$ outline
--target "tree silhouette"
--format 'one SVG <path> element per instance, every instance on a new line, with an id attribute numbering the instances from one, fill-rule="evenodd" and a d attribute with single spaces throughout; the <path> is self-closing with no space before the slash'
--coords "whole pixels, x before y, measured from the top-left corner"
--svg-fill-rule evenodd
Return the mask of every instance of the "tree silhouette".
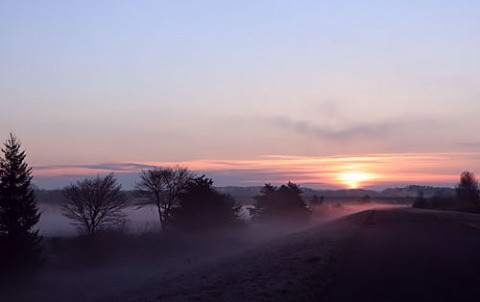
<path id="1" fill-rule="evenodd" d="M 460 181 L 456 188 L 457 199 L 459 203 L 462 210 L 477 211 L 480 206 L 480 200 L 478 182 L 475 177 L 474 173 L 467 171 L 462 172 L 460 177 Z"/>
<path id="2" fill-rule="evenodd" d="M 41 238 L 34 226 L 38 223 L 40 216 L 34 197 L 34 193 L 31 182 L 32 180 L 31 169 L 25 161 L 26 155 L 25 151 L 20 151 L 21 145 L 15 135 L 10 134 L 2 150 L 3 156 L 0 160 L 0 272 L 15 269 L 16 271 L 38 267 L 42 263 L 41 250 Z"/>
<path id="3" fill-rule="evenodd" d="M 127 206 L 127 200 L 121 189 L 121 185 L 117 184 L 114 174 L 110 173 L 104 177 L 89 178 L 79 181 L 64 188 L 64 201 L 62 205 L 62 209 L 63 215 L 70 219 L 72 224 L 76 225 L 80 230 L 89 236 L 93 236 L 101 229 L 108 226 L 117 226 L 125 221 L 126 215 L 122 212 Z"/>
<path id="4" fill-rule="evenodd" d="M 181 229 L 192 231 L 193 230 L 204 230 L 239 225 L 238 215 L 239 207 L 235 207 L 235 202 L 231 196 L 217 192 L 213 186 L 213 180 L 207 178 L 203 175 L 189 180 L 186 184 L 184 189 L 179 196 L 179 206 L 174 211 L 174 223 Z"/>
<path id="5" fill-rule="evenodd" d="M 365 195 L 359 199 L 359 203 L 370 203 L 371 201 L 371 199 L 369 195 Z"/>
<path id="6" fill-rule="evenodd" d="M 171 221 L 174 208 L 177 206 L 179 194 L 187 182 L 191 179 L 192 175 L 187 168 L 179 167 L 172 168 L 168 167 L 166 168 L 156 168 L 148 170 L 143 170 L 140 174 L 140 180 L 136 186 L 136 195 L 144 199 L 140 204 L 140 206 L 149 205 L 156 205 L 162 232 L 165 231 Z"/>
<path id="7" fill-rule="evenodd" d="M 424 196 L 424 192 L 422 191 L 418 191 L 417 196 L 412 205 L 412 207 L 417 208 L 427 208 L 427 200 Z"/>
<path id="8" fill-rule="evenodd" d="M 320 206 L 324 205 L 325 201 L 325 197 L 323 195 L 319 197 L 315 194 L 314 194 L 309 201 L 310 205 L 315 206 Z"/>
<path id="9" fill-rule="evenodd" d="M 254 219 L 269 220 L 281 220 L 291 222 L 305 222 L 309 218 L 311 213 L 302 197 L 302 190 L 295 184 L 290 182 L 286 185 L 282 185 L 278 189 L 270 184 L 266 184 L 262 189 L 260 195 L 254 197 L 255 201 L 254 207 L 249 209 Z"/>

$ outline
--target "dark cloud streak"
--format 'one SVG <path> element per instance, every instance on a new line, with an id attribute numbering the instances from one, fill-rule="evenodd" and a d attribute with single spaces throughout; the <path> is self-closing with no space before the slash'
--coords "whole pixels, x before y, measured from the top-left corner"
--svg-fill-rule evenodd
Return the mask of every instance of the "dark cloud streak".
<path id="1" fill-rule="evenodd" d="M 129 171 L 133 169 L 149 169 L 155 166 L 150 165 L 135 163 L 102 163 L 104 164 L 99 164 L 77 165 L 56 165 L 34 166 L 33 169 L 36 170 L 41 171 L 59 169 L 83 169 L 98 170 L 123 171 Z"/>
<path id="2" fill-rule="evenodd" d="M 294 130 L 296 132 L 313 136 L 324 139 L 334 140 L 335 139 L 346 140 L 361 137 L 367 137 L 381 139 L 389 135 L 392 130 L 396 129 L 399 125 L 393 122 L 387 123 L 369 124 L 353 126 L 342 130 L 338 130 L 316 124 L 308 121 L 296 120 L 291 119 L 285 116 L 277 116 L 275 117 L 269 118 L 269 121 L 276 126 Z"/>

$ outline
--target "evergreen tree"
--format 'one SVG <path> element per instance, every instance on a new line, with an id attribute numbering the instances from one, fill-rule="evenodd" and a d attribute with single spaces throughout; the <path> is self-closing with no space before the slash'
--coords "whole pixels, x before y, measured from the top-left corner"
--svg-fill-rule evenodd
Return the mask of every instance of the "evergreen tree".
<path id="1" fill-rule="evenodd" d="M 3 156 L 0 160 L 0 272 L 8 272 L 14 270 L 17 272 L 30 269 L 37 267 L 41 264 L 41 238 L 34 226 L 38 223 L 40 216 L 34 197 L 34 193 L 31 182 L 32 178 L 31 173 L 31 169 L 25 161 L 26 156 L 25 151 L 20 150 L 21 144 L 12 133 L 5 143 L 2 150 Z"/>
<path id="2" fill-rule="evenodd" d="M 213 180 L 209 179 L 204 176 L 200 176 L 189 180 L 182 191 L 179 195 L 179 203 L 173 212 L 173 221 L 180 229 L 192 231 L 196 231 L 216 229 L 226 227 L 240 226 L 240 222 L 238 218 L 239 207 L 235 207 L 235 202 L 231 196 L 217 192 L 213 186 Z"/>
<path id="3" fill-rule="evenodd" d="M 302 190 L 295 184 L 290 182 L 286 185 L 283 185 L 278 188 L 267 183 L 261 190 L 261 195 L 255 196 L 255 206 L 249 209 L 254 220 L 260 220 L 290 222 L 307 222 L 311 213 L 306 204 L 302 196 Z"/>

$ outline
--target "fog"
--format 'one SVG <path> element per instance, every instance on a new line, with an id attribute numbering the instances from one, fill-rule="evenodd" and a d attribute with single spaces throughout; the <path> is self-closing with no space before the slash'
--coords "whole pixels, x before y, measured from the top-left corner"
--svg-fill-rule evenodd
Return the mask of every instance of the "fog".
<path id="1" fill-rule="evenodd" d="M 40 204 L 39 207 L 42 214 L 41 215 L 38 227 L 41 234 L 46 237 L 50 237 L 65 236 L 69 237 L 77 235 L 78 229 L 73 225 L 69 221 L 62 213 L 60 206 L 49 204 Z M 125 225 L 123 226 L 123 230 L 127 232 L 137 234 L 145 232 L 154 232 L 159 230 L 158 213 L 156 207 L 148 205 L 140 208 L 135 206 L 128 207 L 125 211 L 127 218 Z"/>
<path id="2" fill-rule="evenodd" d="M 78 235 L 78 230 L 62 213 L 60 206 L 56 205 L 41 203 L 39 206 L 41 215 L 38 227 L 40 234 L 45 237 L 70 237 Z M 315 225 L 344 215 L 351 214 L 373 208 L 395 207 L 394 204 L 377 202 L 364 204 L 355 203 L 350 202 L 343 202 L 327 203 L 326 205 L 318 207 L 311 207 L 313 213 L 311 221 L 302 227 L 310 227 Z M 151 233 L 160 231 L 157 208 L 153 205 L 147 205 L 142 207 L 134 206 L 129 207 L 124 211 L 127 215 L 127 219 L 122 227 L 122 231 L 133 234 Z M 249 222 L 250 220 L 248 209 L 252 205 L 245 205 L 241 207 L 239 215 L 242 220 Z M 287 232 L 297 230 L 297 227 L 287 226 L 284 227 L 276 226 L 285 229 L 286 234 Z M 249 227 L 257 227 L 251 225 Z"/>
<path id="3" fill-rule="evenodd" d="M 109 232 L 101 235 L 94 240 L 79 236 L 76 228 L 62 215 L 59 206 L 41 205 L 42 218 L 39 224 L 40 231 L 44 238 L 46 265 L 25 288 L 25 284 L 13 284 L 6 292 L 9 301 L 121 301 L 131 301 L 129 297 L 135 297 L 139 293 L 158 290 L 176 290 L 178 285 L 174 284 L 166 288 L 159 285 L 185 279 L 185 286 L 195 287 L 199 280 L 206 277 L 195 277 L 195 274 L 214 274 L 222 274 L 233 266 L 239 266 L 241 271 L 255 264 L 255 269 L 271 260 L 270 254 L 285 253 L 284 245 L 290 248 L 292 240 L 305 234 L 320 234 L 329 229 L 330 222 L 351 214 L 374 208 L 396 207 L 395 205 L 375 203 L 362 204 L 350 203 L 328 203 L 314 209 L 310 223 L 296 224 L 281 223 L 269 224 L 250 221 L 246 205 L 241 212 L 246 224 L 242 228 L 220 230 L 198 233 L 169 232 L 163 235 L 159 232 L 156 208 L 152 206 L 140 208 L 133 207 L 127 208 L 128 222 L 121 231 Z M 328 248 L 331 242 L 329 238 L 323 248 Z M 216 270 L 216 273 L 204 273 L 209 270 Z M 178 301 L 175 297 L 164 301 Z M 286 261 L 278 258 L 279 263 Z M 303 245 L 303 239 L 299 246 Z"/>

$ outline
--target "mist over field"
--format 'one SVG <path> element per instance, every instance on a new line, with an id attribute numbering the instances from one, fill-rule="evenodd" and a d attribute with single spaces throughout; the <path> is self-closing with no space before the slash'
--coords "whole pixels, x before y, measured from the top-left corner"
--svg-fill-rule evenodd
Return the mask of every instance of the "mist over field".
<path id="1" fill-rule="evenodd" d="M 449 191 L 449 188 L 431 188 L 410 186 L 404 188 L 388 189 L 381 192 L 370 190 L 326 190 L 321 191 L 303 188 L 305 200 L 309 200 L 313 195 L 326 196 L 328 202 L 326 206 L 317 209 L 312 205 L 315 223 L 317 219 L 324 220 L 334 217 L 385 205 L 389 206 L 397 204 L 406 205 L 413 202 L 419 191 L 426 192 L 429 197 L 437 191 Z M 38 225 L 41 234 L 48 237 L 61 236 L 72 236 L 77 233 L 77 229 L 63 214 L 60 206 L 63 199 L 62 192 L 58 190 L 50 191 L 37 191 L 37 198 L 42 215 Z M 160 230 L 157 210 L 154 205 L 145 206 L 141 207 L 135 204 L 135 198 L 129 193 L 131 205 L 126 209 L 127 219 L 122 227 L 124 231 L 137 234 L 155 232 Z M 231 187 L 218 187 L 219 192 L 232 195 L 241 209 L 239 214 L 242 220 L 249 221 L 251 216 L 248 210 L 254 203 L 253 197 L 260 193 L 260 187 Z M 359 204 L 359 200 L 367 194 L 375 203 Z"/>
<path id="2" fill-rule="evenodd" d="M 309 232 L 311 235 L 322 237 L 326 244 L 320 246 L 328 256 L 336 247 L 327 238 L 347 236 L 352 232 L 351 227 L 341 226 L 345 229 L 331 231 L 332 226 L 327 225 L 348 215 L 376 208 L 402 208 L 406 205 L 374 203 L 362 204 L 349 200 L 344 203 L 337 201 L 318 206 L 312 206 L 312 218 L 306 223 L 295 223 L 278 221 L 273 224 L 252 222 L 246 208 L 253 205 L 246 205 L 242 218 L 248 224 L 240 229 L 223 230 L 219 229 L 195 234 L 180 232 L 173 232 L 161 235 L 156 210 L 153 206 L 140 208 L 133 206 L 126 208 L 128 222 L 120 229 L 108 231 L 94 240 L 78 237 L 77 231 L 62 214 L 58 204 L 41 203 L 42 218 L 38 225 L 40 232 L 44 237 L 45 253 L 48 261 L 45 267 L 30 284 L 27 291 L 22 291 L 15 286 L 4 292 L 10 301 L 133 301 L 147 294 L 156 292 L 154 284 L 169 284 L 177 279 L 191 286 L 196 295 L 204 296 L 204 291 L 196 287 L 195 282 L 207 279 L 195 275 L 206 274 L 210 279 L 227 273 L 234 266 L 240 265 L 235 274 L 249 274 L 250 268 L 265 264 L 265 257 L 269 258 L 275 250 L 281 251 L 292 244 L 304 244 L 295 238 Z M 170 301 L 189 301 L 188 297 L 177 294 L 159 300 Z M 177 291 L 176 286 L 165 285 L 160 288 L 166 291 Z M 274 261 L 288 261 L 282 257 L 290 257 L 288 252 Z M 217 300 L 207 295 L 200 299 L 207 301 Z M 219 286 L 218 290 L 227 292 L 229 289 Z M 205 272 L 214 269 L 214 275 Z"/>
<path id="3" fill-rule="evenodd" d="M 77 229 L 62 213 L 61 209 L 58 205 L 46 204 L 41 204 L 39 208 L 42 214 L 38 227 L 41 235 L 47 237 L 69 237 L 77 235 Z M 142 207 L 132 206 L 126 209 L 127 219 L 124 226 L 122 226 L 123 230 L 129 233 L 137 234 L 157 232 L 161 229 L 158 223 L 158 215 L 155 206 Z M 322 208 L 311 207 L 314 213 L 313 221 L 309 225 L 317 223 L 341 216 L 374 208 L 392 207 L 396 204 L 388 203 L 356 204 L 349 201 L 344 206 L 342 202 L 338 201 Z M 241 210 L 240 216 L 247 222 L 250 218 L 247 208 L 252 205 L 244 205 Z M 406 206 L 402 204 L 398 206 Z"/>

